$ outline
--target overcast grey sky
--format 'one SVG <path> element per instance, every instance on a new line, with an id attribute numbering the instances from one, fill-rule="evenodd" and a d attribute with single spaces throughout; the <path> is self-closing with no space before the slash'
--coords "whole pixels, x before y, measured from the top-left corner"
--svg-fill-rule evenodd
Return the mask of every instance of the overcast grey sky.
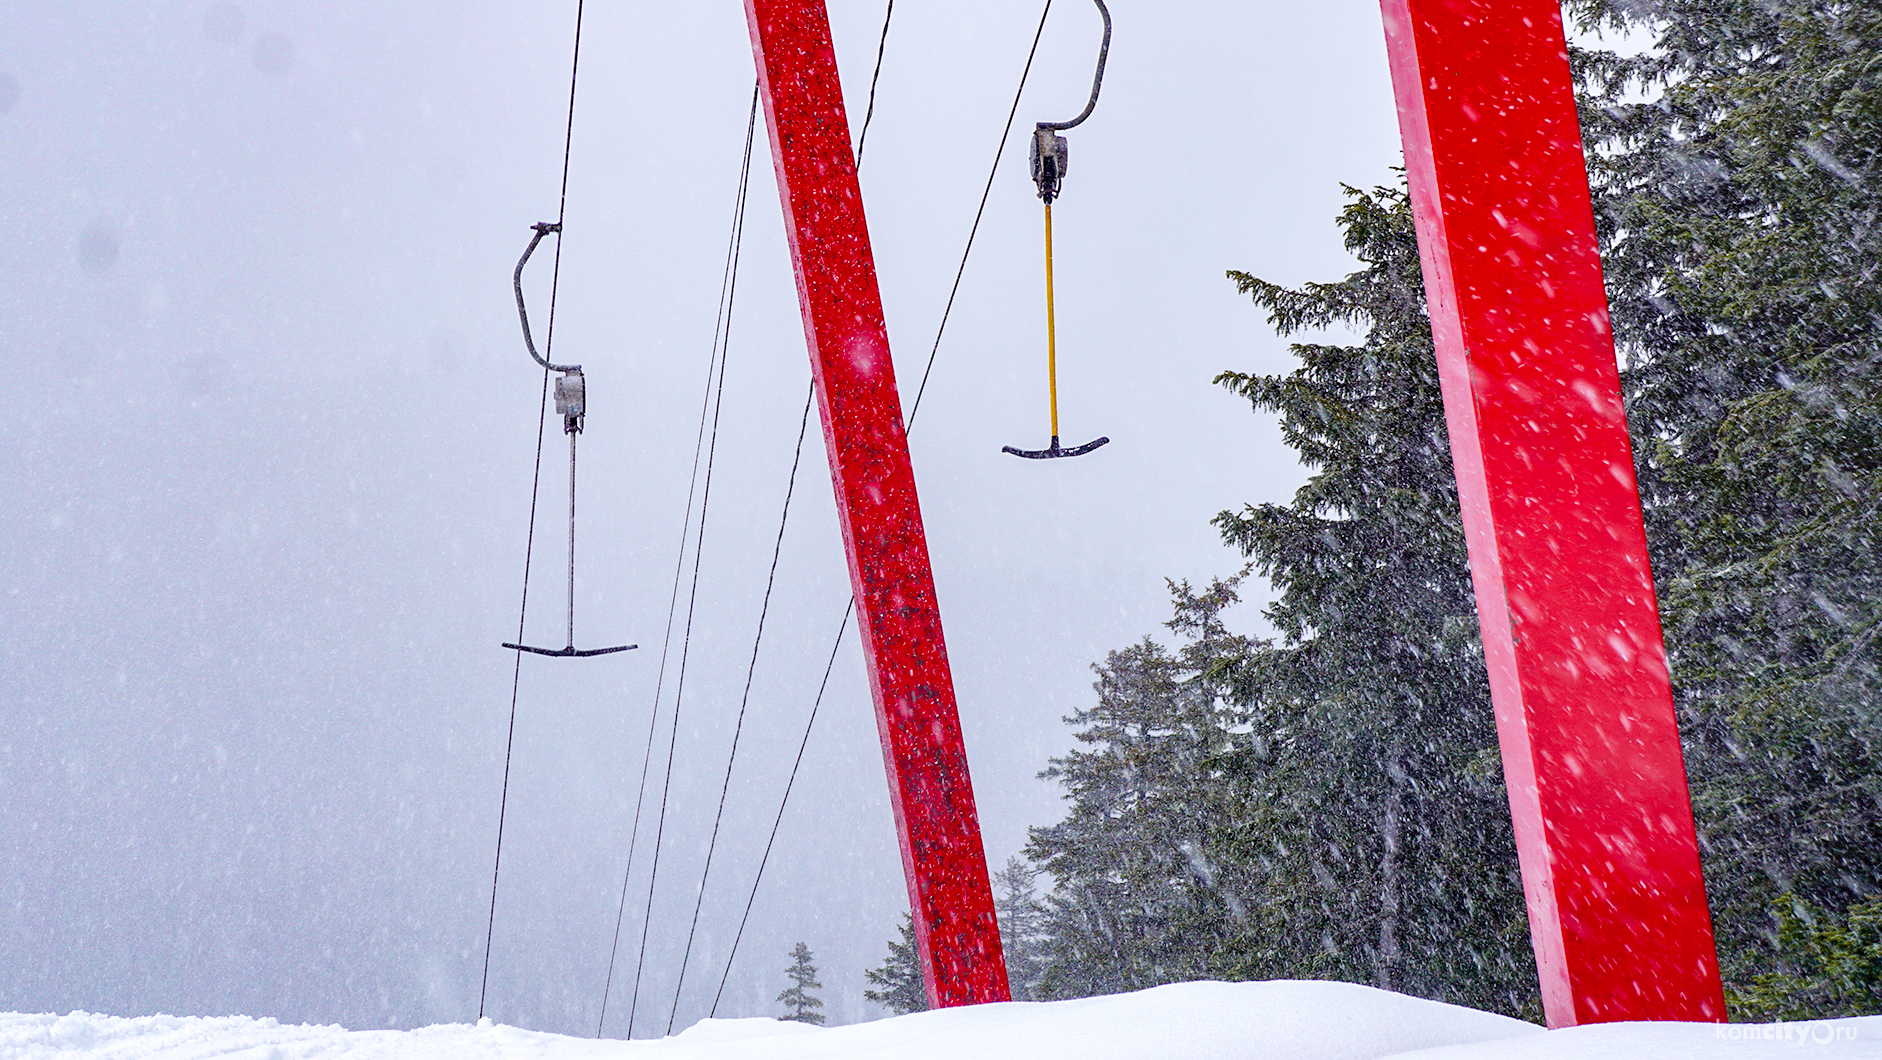
<path id="1" fill-rule="evenodd" d="M 0 865 L 0 1009 L 249 1014 L 373 1027 L 472 1019 L 476 1013 L 511 668 L 541 377 L 519 344 L 508 277 L 533 222 L 555 218 L 574 1 L 533 3 L 13 2 L 0 11 L 0 499 Z M 1333 223 L 1342 183 L 1384 183 L 1399 156 L 1376 4 L 1116 3 L 1104 98 L 1079 130 L 1056 222 L 1063 434 L 1113 443 L 1080 461 L 1020 462 L 998 450 L 1045 443 L 1040 216 L 1019 136 L 1010 143 L 911 442 L 990 859 L 997 865 L 1060 811 L 1057 791 L 1034 775 L 1071 741 L 1061 717 L 1091 701 L 1089 664 L 1166 618 L 1165 577 L 1204 579 L 1239 566 L 1207 523 L 1217 510 L 1286 497 L 1303 475 L 1269 421 L 1208 383 L 1219 369 L 1286 370 L 1286 348 L 1221 275 L 1235 267 L 1290 284 L 1349 272 Z M 555 351 L 586 366 L 591 414 L 583 444 L 578 640 L 644 648 L 590 661 L 524 659 L 489 1014 L 538 1029 L 594 1032 L 646 733 L 754 68 L 741 4 L 587 4 Z M 809 369 L 762 125 L 673 787 L 636 1034 L 663 1027 L 757 616 Z M 1041 5 L 1032 0 L 897 4 L 861 177 L 905 403 L 912 399 Z M 792 941 L 818 952 L 833 1022 L 873 1017 L 860 992 L 907 903 L 855 634 L 845 646 L 720 1014 L 768 1014 Z M 679 1026 L 704 1015 L 848 590 L 822 450 L 813 426 Z M 1057 0 L 1015 127 L 1073 116 L 1085 99 L 1099 22 L 1088 2 Z M 560 643 L 562 457 L 552 434 L 529 620 L 534 641 Z M 830 10 L 854 127 L 860 124 L 883 11 L 879 0 L 835 0 Z M 623 1034 L 640 919 L 631 902 L 607 1033 Z"/>

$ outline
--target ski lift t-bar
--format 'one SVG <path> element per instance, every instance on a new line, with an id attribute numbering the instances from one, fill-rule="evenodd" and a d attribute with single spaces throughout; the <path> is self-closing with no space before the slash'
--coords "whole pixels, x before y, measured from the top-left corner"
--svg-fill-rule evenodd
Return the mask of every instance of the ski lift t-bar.
<path id="1" fill-rule="evenodd" d="M 1010 446 L 1002 446 L 1002 452 L 1027 459 L 1050 459 L 1085 455 L 1109 443 L 1108 437 L 1101 437 L 1082 445 L 1064 447 L 1060 446 L 1056 385 L 1056 333 L 1053 285 L 1052 232 L 1052 204 L 1058 196 L 1067 165 L 1069 152 L 1066 139 L 1057 133 L 1077 126 L 1087 119 L 1094 110 L 1101 88 L 1111 34 L 1111 20 L 1103 0 L 1094 0 L 1105 24 L 1090 96 L 1083 110 L 1068 122 L 1037 122 L 1030 152 L 1031 174 L 1045 207 L 1046 293 L 1048 343 L 1048 383 L 1050 418 L 1050 444 L 1046 449 L 1028 450 Z"/>
<path id="2" fill-rule="evenodd" d="M 563 649 L 549 649 L 505 642 L 503 648 L 559 657 L 584 657 L 607 654 L 633 649 L 637 644 L 582 650 L 574 648 L 575 498 L 576 438 L 582 430 L 585 414 L 585 383 L 580 365 L 555 365 L 537 352 L 529 325 L 522 286 L 523 268 L 545 235 L 562 232 L 560 223 L 541 222 L 533 225 L 534 235 L 515 268 L 513 281 L 518 311 L 527 350 L 533 359 L 549 371 L 560 373 L 554 388 L 556 410 L 563 418 L 570 449 L 569 494 L 569 538 L 567 592 L 567 643 Z"/>

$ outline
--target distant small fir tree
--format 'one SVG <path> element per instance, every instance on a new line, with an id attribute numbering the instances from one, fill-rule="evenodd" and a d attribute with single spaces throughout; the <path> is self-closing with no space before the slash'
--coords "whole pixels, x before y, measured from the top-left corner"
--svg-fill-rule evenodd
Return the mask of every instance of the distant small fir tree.
<path id="1" fill-rule="evenodd" d="M 1037 868 L 1022 858 L 1013 855 L 992 877 L 995 894 L 995 904 L 1012 1001 L 1041 1001 L 1039 987 L 1044 967 L 1045 908 L 1036 891 Z"/>
<path id="2" fill-rule="evenodd" d="M 876 988 L 865 988 L 864 995 L 868 1001 L 888 1008 L 896 1015 L 925 1011 L 929 1008 L 923 975 L 919 964 L 911 914 L 905 913 L 900 930 L 900 941 L 889 941 L 889 954 L 881 966 L 865 971 L 865 979 Z"/>
<path id="3" fill-rule="evenodd" d="M 817 978 L 818 970 L 814 963 L 814 954 L 804 942 L 799 941 L 790 953 L 792 963 L 784 972 L 792 985 L 779 994 L 775 1000 L 784 1004 L 788 1011 L 781 1019 L 822 1026 L 826 1017 L 821 1011 L 825 1003 L 813 991 L 821 990 L 823 985 Z"/>

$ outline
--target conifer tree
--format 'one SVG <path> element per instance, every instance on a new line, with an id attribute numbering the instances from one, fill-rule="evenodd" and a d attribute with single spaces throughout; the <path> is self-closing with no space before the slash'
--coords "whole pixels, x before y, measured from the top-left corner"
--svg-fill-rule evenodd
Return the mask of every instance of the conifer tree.
<path id="1" fill-rule="evenodd" d="M 1224 538 L 1246 554 L 1279 594 L 1266 613 L 1281 641 L 1230 663 L 1252 744 L 1245 775 L 1258 824 L 1245 827 L 1241 855 L 1267 864 L 1270 908 L 1287 924 L 1285 956 L 1291 968 L 1484 1008 L 1526 1013 L 1536 1007 L 1534 969 L 1481 647 L 1410 205 L 1402 187 L 1350 193 L 1339 220 L 1346 246 L 1364 266 L 1340 282 L 1287 289 L 1238 272 L 1230 275 L 1283 335 L 1342 325 L 1362 332 L 1358 345 L 1295 344 L 1301 367 L 1284 377 L 1224 373 L 1217 381 L 1261 410 L 1279 414 L 1283 436 L 1313 474 L 1288 505 L 1264 504 L 1217 516 Z"/>
<path id="2" fill-rule="evenodd" d="M 1656 44 L 1640 55 L 1583 54 L 1584 118 L 1618 340 L 1626 357 L 1631 415 L 1720 952 L 1737 1015 L 1771 1017 L 1804 1011 L 1775 1001 L 1769 983 L 1812 981 L 1811 934 L 1795 927 L 1796 910 L 1812 910 L 1845 932 L 1882 889 L 1882 426 L 1882 3 L 1872 0 L 1577 0 L 1584 27 L 1623 28 Z M 1865 1011 L 1826 986 L 1814 1016 Z"/>
<path id="3" fill-rule="evenodd" d="M 1167 624 L 1182 642 L 1175 654 L 1151 639 L 1111 653 L 1096 670 L 1097 703 L 1067 719 L 1083 747 L 1054 760 L 1042 776 L 1064 787 L 1068 814 L 1058 825 L 1032 829 L 1025 854 L 1055 879 L 1055 889 L 1045 902 L 1037 1000 L 1118 992 L 1189 979 L 1246 979 L 1263 970 L 1249 955 L 1260 950 L 1262 923 L 1249 864 L 1219 858 L 1221 827 L 1243 815 L 1226 776 L 1226 762 L 1237 750 L 1218 662 L 1243 650 L 1243 644 L 1224 629 L 1219 613 L 1236 600 L 1236 578 L 1196 591 L 1184 582 L 1171 585 L 1176 614 Z"/>
<path id="4" fill-rule="evenodd" d="M 1403 190 L 1354 191 L 1338 222 L 1362 268 L 1341 282 L 1286 289 L 1238 272 L 1230 275 L 1283 335 L 1343 324 L 1363 332 L 1358 345 L 1296 344 L 1301 367 L 1284 377 L 1225 373 L 1218 382 L 1280 419 L 1284 438 L 1314 474 L 1288 505 L 1263 504 L 1218 516 L 1217 526 L 1279 593 L 1266 612 L 1280 639 L 1263 643 L 1229 634 L 1220 619 L 1240 580 L 1173 588 L 1175 654 L 1150 640 L 1111 654 L 1099 669 L 1098 705 L 1071 718 L 1084 745 L 1045 773 L 1066 787 L 1067 820 L 1033 832 L 1026 853 L 1052 876 L 1042 990 L 1048 996 L 1115 991 L 1189 978 L 1340 978 L 1511 1013 L 1536 1011 L 1534 971 L 1475 615 L 1409 205 Z"/>
<path id="5" fill-rule="evenodd" d="M 865 971 L 865 979 L 875 987 L 865 989 L 864 996 L 869 1001 L 887 1008 L 896 1015 L 925 1011 L 929 1008 L 924 978 L 918 958 L 911 913 L 905 913 L 900 929 L 900 939 L 889 941 L 889 954 L 882 965 Z"/>
<path id="6" fill-rule="evenodd" d="M 1834 916 L 1801 898 L 1791 896 L 1778 902 L 1773 912 L 1778 925 L 1776 948 L 1785 955 L 1783 970 L 1754 974 L 1747 983 L 1734 984 L 1733 1001 L 1748 1014 L 1775 1020 L 1817 1019 L 1826 1013 L 1875 1013 L 1882 1010 L 1882 898 L 1851 905 L 1841 916 Z"/>
<path id="7" fill-rule="evenodd" d="M 826 1016 L 820 1011 L 824 1006 L 822 999 L 814 992 L 822 989 L 812 951 L 800 940 L 790 952 L 792 963 L 784 972 L 791 984 L 774 999 L 785 1005 L 788 1012 L 781 1019 L 822 1026 Z"/>
<path id="8" fill-rule="evenodd" d="M 1045 911 L 1037 894 L 1037 869 L 1020 857 L 1012 855 L 1001 869 L 993 874 L 991 881 L 995 890 L 995 909 L 1000 930 L 1011 998 L 1015 1001 L 1038 1001 L 1039 980 L 1043 970 L 1041 945 Z"/>

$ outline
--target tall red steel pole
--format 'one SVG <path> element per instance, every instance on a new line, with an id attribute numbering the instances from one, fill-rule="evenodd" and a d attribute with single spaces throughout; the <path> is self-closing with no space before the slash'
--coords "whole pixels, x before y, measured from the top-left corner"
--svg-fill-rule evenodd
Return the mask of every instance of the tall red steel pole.
<path id="1" fill-rule="evenodd" d="M 1008 984 L 951 678 L 825 5 L 821 0 L 747 0 L 746 5 L 856 606 L 867 671 L 890 781 L 890 790 L 930 1005 L 940 1007 L 1009 1000 Z"/>
<path id="2" fill-rule="evenodd" d="M 1625 1020 L 1724 1020 L 1725 1012 L 1624 413 L 1558 0 L 1382 0 L 1389 56 L 1452 450 L 1545 1011 L 1550 1026 Z"/>

